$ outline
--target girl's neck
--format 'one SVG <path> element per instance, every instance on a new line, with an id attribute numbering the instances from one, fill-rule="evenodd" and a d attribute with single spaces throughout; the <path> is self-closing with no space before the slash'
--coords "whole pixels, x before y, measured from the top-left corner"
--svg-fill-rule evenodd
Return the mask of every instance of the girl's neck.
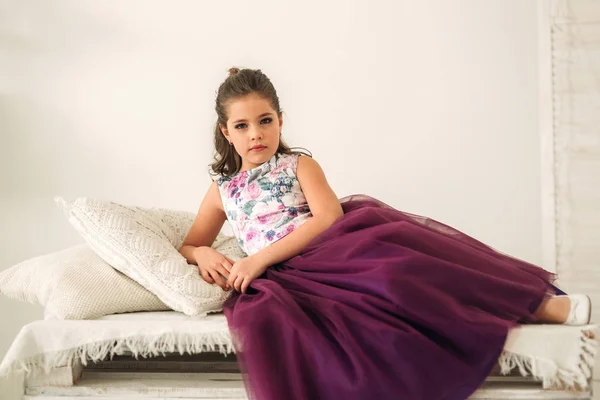
<path id="1" fill-rule="evenodd" d="M 242 166 L 238 172 L 239 173 L 245 172 L 246 171 L 253 170 L 271 161 L 277 154 L 276 152 L 275 154 L 271 155 L 271 157 L 262 163 L 258 164 L 256 164 L 248 162 L 244 162 L 244 160 L 242 160 Z"/>

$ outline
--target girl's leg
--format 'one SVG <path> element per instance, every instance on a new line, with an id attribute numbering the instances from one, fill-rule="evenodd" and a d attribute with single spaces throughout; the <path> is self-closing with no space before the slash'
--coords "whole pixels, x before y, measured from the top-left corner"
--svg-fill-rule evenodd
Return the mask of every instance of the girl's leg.
<path id="1" fill-rule="evenodd" d="M 561 324 L 567 321 L 570 310 L 571 303 L 568 296 L 559 296 L 545 299 L 534 314 L 539 323 L 556 323 Z"/>
<path id="2" fill-rule="evenodd" d="M 562 324 L 566 323 L 570 325 L 584 325 L 589 323 L 591 312 L 591 303 L 589 297 L 585 295 L 572 295 L 568 296 L 558 296 L 546 299 L 542 303 L 534 315 L 540 323 L 551 323 Z"/>

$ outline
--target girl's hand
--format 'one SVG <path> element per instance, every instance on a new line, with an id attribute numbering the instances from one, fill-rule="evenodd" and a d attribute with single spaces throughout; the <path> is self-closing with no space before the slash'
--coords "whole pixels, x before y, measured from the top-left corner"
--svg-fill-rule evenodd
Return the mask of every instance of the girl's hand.
<path id="1" fill-rule="evenodd" d="M 245 293 L 250 283 L 264 272 L 269 267 L 253 255 L 242 259 L 234 263 L 229 275 L 227 282 L 229 286 L 240 292 Z"/>
<path id="2" fill-rule="evenodd" d="M 214 249 L 206 246 L 202 246 L 194 249 L 193 254 L 199 268 L 202 278 L 209 283 L 215 283 L 226 291 L 230 289 L 226 282 L 226 278 L 229 277 L 234 261 L 225 256 Z"/>

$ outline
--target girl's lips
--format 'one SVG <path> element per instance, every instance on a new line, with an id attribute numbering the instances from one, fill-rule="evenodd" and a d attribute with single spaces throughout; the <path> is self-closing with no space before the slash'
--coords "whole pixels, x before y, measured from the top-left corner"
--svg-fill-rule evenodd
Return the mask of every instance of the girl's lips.
<path id="1" fill-rule="evenodd" d="M 252 151 L 260 151 L 266 149 L 266 146 L 256 146 L 249 149 Z"/>

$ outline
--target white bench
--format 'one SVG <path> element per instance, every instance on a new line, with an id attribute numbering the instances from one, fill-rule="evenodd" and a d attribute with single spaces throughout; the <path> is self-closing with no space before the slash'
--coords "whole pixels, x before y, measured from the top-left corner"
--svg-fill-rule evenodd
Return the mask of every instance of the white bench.
<path id="1" fill-rule="evenodd" d="M 109 360 L 83 367 L 81 364 L 53 371 L 50 375 L 32 375 L 26 381 L 23 400 L 51 400 L 86 399 L 90 400 L 111 399 L 203 399 L 247 399 L 242 379 L 234 356 L 224 356 L 218 353 L 206 353 L 192 356 L 169 355 L 137 360 L 130 356 L 117 356 Z M 470 399 L 592 399 L 592 390 L 576 391 L 554 390 L 543 389 L 541 383 L 530 377 L 524 377 L 514 374 L 502 377 L 496 370 Z"/>
<path id="2" fill-rule="evenodd" d="M 201 318 L 190 318 L 175 312 L 116 314 L 91 321 L 35 321 L 23 327 L 9 352 L 13 359 L 26 360 L 33 372 L 12 386 L 13 393 L 9 394 L 0 387 L 0 400 L 137 399 L 246 399 L 244 385 L 232 349 L 225 318 L 222 314 Z M 589 333 L 597 332 L 598 326 L 578 327 L 525 325 L 511 330 L 498 366 L 471 399 L 592 399 L 593 357 L 588 359 L 585 366 L 578 365 L 582 350 L 581 343 L 585 342 L 588 350 L 595 351 L 597 344 L 589 339 Z M 194 353 L 190 348 L 198 349 L 198 343 L 185 350 L 181 344 L 168 350 L 164 347 L 155 354 L 167 353 L 153 357 L 135 359 L 122 340 L 113 346 L 114 338 L 133 338 L 128 344 L 136 343 L 139 348 L 149 344 L 155 345 L 158 335 L 185 337 L 184 343 L 206 340 L 202 343 L 211 343 L 212 351 L 205 346 Z M 78 357 L 66 365 L 58 365 L 57 360 L 39 342 L 40 338 L 47 335 L 62 341 L 62 345 L 84 351 L 78 354 L 94 354 L 92 349 L 103 348 L 103 353 L 95 352 L 95 362 L 87 362 L 83 365 Z M 573 375 L 587 387 L 568 390 L 544 386 L 530 375 L 548 376 L 559 370 L 562 377 Z M 53 367 L 47 375 L 34 367 L 44 363 Z M 534 354 L 537 358 L 527 363 L 527 357 L 513 357 L 513 355 Z M 506 370 L 511 369 L 509 375 L 501 375 L 500 364 Z M 32 351 L 31 342 L 39 347 Z M 102 341 L 110 345 L 98 346 Z M 107 354 L 114 354 L 111 360 Z"/>

